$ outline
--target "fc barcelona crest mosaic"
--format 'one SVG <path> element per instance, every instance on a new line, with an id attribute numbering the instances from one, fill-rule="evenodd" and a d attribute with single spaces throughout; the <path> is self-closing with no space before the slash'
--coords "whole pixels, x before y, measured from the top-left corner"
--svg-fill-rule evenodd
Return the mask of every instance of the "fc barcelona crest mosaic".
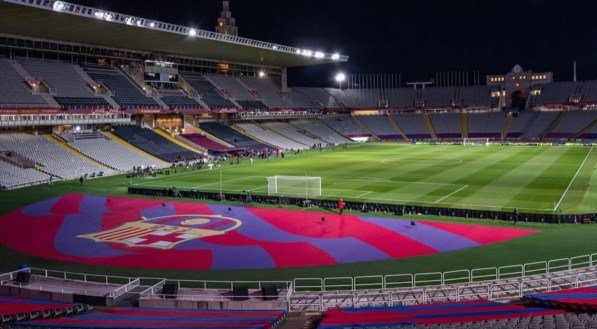
<path id="1" fill-rule="evenodd" d="M 233 206 L 136 198 L 69 194 L 33 204 L 0 217 L 0 244 L 20 252 L 44 258 L 67 262 L 125 268 L 187 270 L 238 270 L 320 266 L 394 259 L 435 254 L 501 242 L 534 234 L 534 230 L 423 221 L 418 221 L 416 226 L 410 225 L 410 220 L 370 217 L 280 209 Z"/>

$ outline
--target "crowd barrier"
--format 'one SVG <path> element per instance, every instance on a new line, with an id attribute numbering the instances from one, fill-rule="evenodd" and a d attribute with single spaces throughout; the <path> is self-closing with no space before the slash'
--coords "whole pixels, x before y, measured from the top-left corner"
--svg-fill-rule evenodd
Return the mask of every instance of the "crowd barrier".
<path id="1" fill-rule="evenodd" d="M 316 207 L 328 209 L 336 208 L 337 200 L 321 199 L 310 199 L 290 197 L 268 196 L 253 194 L 224 193 L 206 192 L 194 189 L 188 190 L 165 188 L 128 187 L 128 193 L 135 195 L 144 195 L 158 197 L 178 197 L 182 198 L 233 202 L 246 204 L 248 200 L 252 203 L 287 205 L 306 207 Z M 345 201 L 345 209 L 353 211 L 360 211 L 366 213 L 388 213 L 400 216 L 411 215 L 427 215 L 494 220 L 513 221 L 515 217 L 514 212 L 436 207 L 366 202 L 359 202 Z M 595 222 L 597 218 L 597 213 L 583 214 L 537 213 L 518 213 L 518 222 L 534 222 L 564 224 L 584 223 Z"/>

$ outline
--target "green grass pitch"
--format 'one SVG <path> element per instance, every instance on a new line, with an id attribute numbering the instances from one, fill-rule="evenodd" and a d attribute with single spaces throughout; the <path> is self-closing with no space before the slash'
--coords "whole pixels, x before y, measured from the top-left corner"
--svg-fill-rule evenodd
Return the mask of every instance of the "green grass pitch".
<path id="1" fill-rule="evenodd" d="M 238 192 L 249 189 L 254 193 L 267 194 L 267 176 L 279 175 L 322 176 L 322 197 L 335 199 L 341 197 L 350 200 L 496 210 L 511 210 L 518 207 L 521 212 L 564 213 L 584 213 L 597 211 L 597 153 L 588 147 L 542 146 L 486 146 L 410 145 L 387 143 L 370 143 L 329 150 L 304 152 L 299 155 L 289 155 L 284 159 L 257 160 L 252 165 L 246 161 L 236 164 L 225 162 L 212 170 L 188 171 L 170 175 L 130 180 L 120 176 L 89 180 L 81 187 L 77 181 L 60 182 L 51 187 L 44 185 L 17 190 L 0 192 L 0 214 L 54 196 L 73 192 L 106 195 L 125 195 L 128 186 L 169 187 L 191 188 L 200 190 Z M 597 252 L 597 225 L 557 225 L 534 223 L 519 223 L 521 227 L 537 228 L 539 233 L 524 238 L 488 246 L 422 257 L 390 261 L 322 267 L 281 270 L 188 272 L 182 271 L 139 271 L 124 269 L 93 267 L 45 260 L 17 253 L 0 246 L 0 269 L 4 271 L 12 270 L 24 262 L 32 266 L 92 273 L 196 279 L 238 280 L 289 279 L 297 277 L 320 277 L 431 272 L 505 265 L 581 255 Z M 434 217 L 429 219 L 496 225 L 512 225 L 508 223 L 487 220 L 470 220 Z"/>

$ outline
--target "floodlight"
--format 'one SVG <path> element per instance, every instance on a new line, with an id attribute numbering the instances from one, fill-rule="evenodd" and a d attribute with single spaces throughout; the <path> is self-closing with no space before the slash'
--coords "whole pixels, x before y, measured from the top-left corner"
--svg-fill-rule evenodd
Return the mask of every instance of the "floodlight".
<path id="1" fill-rule="evenodd" d="M 301 50 L 299 49 L 297 49 L 296 52 L 297 54 L 301 54 Z"/>
<path id="2" fill-rule="evenodd" d="M 261 70 L 258 72 L 258 76 L 261 78 L 264 78 L 266 74 L 265 73 L 263 70 Z"/>
<path id="3" fill-rule="evenodd" d="M 155 24 L 156 23 L 152 22 L 149 24 L 150 28 L 155 28 Z"/>
<path id="4" fill-rule="evenodd" d="M 335 77 L 336 82 L 341 83 L 345 81 L 346 79 L 346 75 L 343 73 L 338 73 Z"/>
<path id="5" fill-rule="evenodd" d="M 112 21 L 113 15 L 110 13 L 106 13 L 105 16 L 105 20 L 108 21 Z"/>
<path id="6" fill-rule="evenodd" d="M 319 51 L 316 51 L 314 55 L 314 57 L 320 59 L 324 58 L 324 56 L 325 56 L 323 52 Z"/>
<path id="7" fill-rule="evenodd" d="M 332 60 L 339 60 L 340 58 L 340 54 L 336 53 L 334 53 L 331 57 Z"/>
<path id="8" fill-rule="evenodd" d="M 278 46 L 275 45 L 271 47 L 274 49 L 275 50 L 279 49 L 278 48 Z"/>
<path id="9" fill-rule="evenodd" d="M 303 50 L 302 53 L 303 56 L 309 57 L 313 56 L 313 52 L 310 50 Z"/>
<path id="10" fill-rule="evenodd" d="M 54 1 L 53 7 L 52 5 L 54 11 L 61 12 L 67 9 L 67 5 L 64 2 L 60 1 L 56 1 L 55 3 Z"/>
<path id="11" fill-rule="evenodd" d="M 196 36 L 197 32 L 195 29 L 190 29 L 188 32 L 189 36 L 193 37 Z"/>
<path id="12" fill-rule="evenodd" d="M 96 11 L 94 14 L 97 19 L 103 19 L 105 15 L 106 14 L 102 11 Z"/>

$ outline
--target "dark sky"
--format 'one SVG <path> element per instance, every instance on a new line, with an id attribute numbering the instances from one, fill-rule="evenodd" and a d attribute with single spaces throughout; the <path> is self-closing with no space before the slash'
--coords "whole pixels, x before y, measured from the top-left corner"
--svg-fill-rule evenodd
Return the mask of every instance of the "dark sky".
<path id="1" fill-rule="evenodd" d="M 351 56 L 347 64 L 290 69 L 290 85 L 329 85 L 334 73 L 341 70 L 347 73 L 401 73 L 404 80 L 421 80 L 433 77 L 436 71 L 459 70 L 480 70 L 481 74 L 507 72 L 516 63 L 534 71 L 553 71 L 556 80 L 572 80 L 572 60 L 578 60 L 578 79 L 597 79 L 597 1 L 547 0 L 353 0 L 231 0 L 231 8 L 240 30 L 240 36 L 304 48 L 321 49 L 327 52 L 338 52 Z M 70 0 L 75 3 L 178 24 L 213 30 L 221 8 L 221 1 L 217 0 Z"/>

